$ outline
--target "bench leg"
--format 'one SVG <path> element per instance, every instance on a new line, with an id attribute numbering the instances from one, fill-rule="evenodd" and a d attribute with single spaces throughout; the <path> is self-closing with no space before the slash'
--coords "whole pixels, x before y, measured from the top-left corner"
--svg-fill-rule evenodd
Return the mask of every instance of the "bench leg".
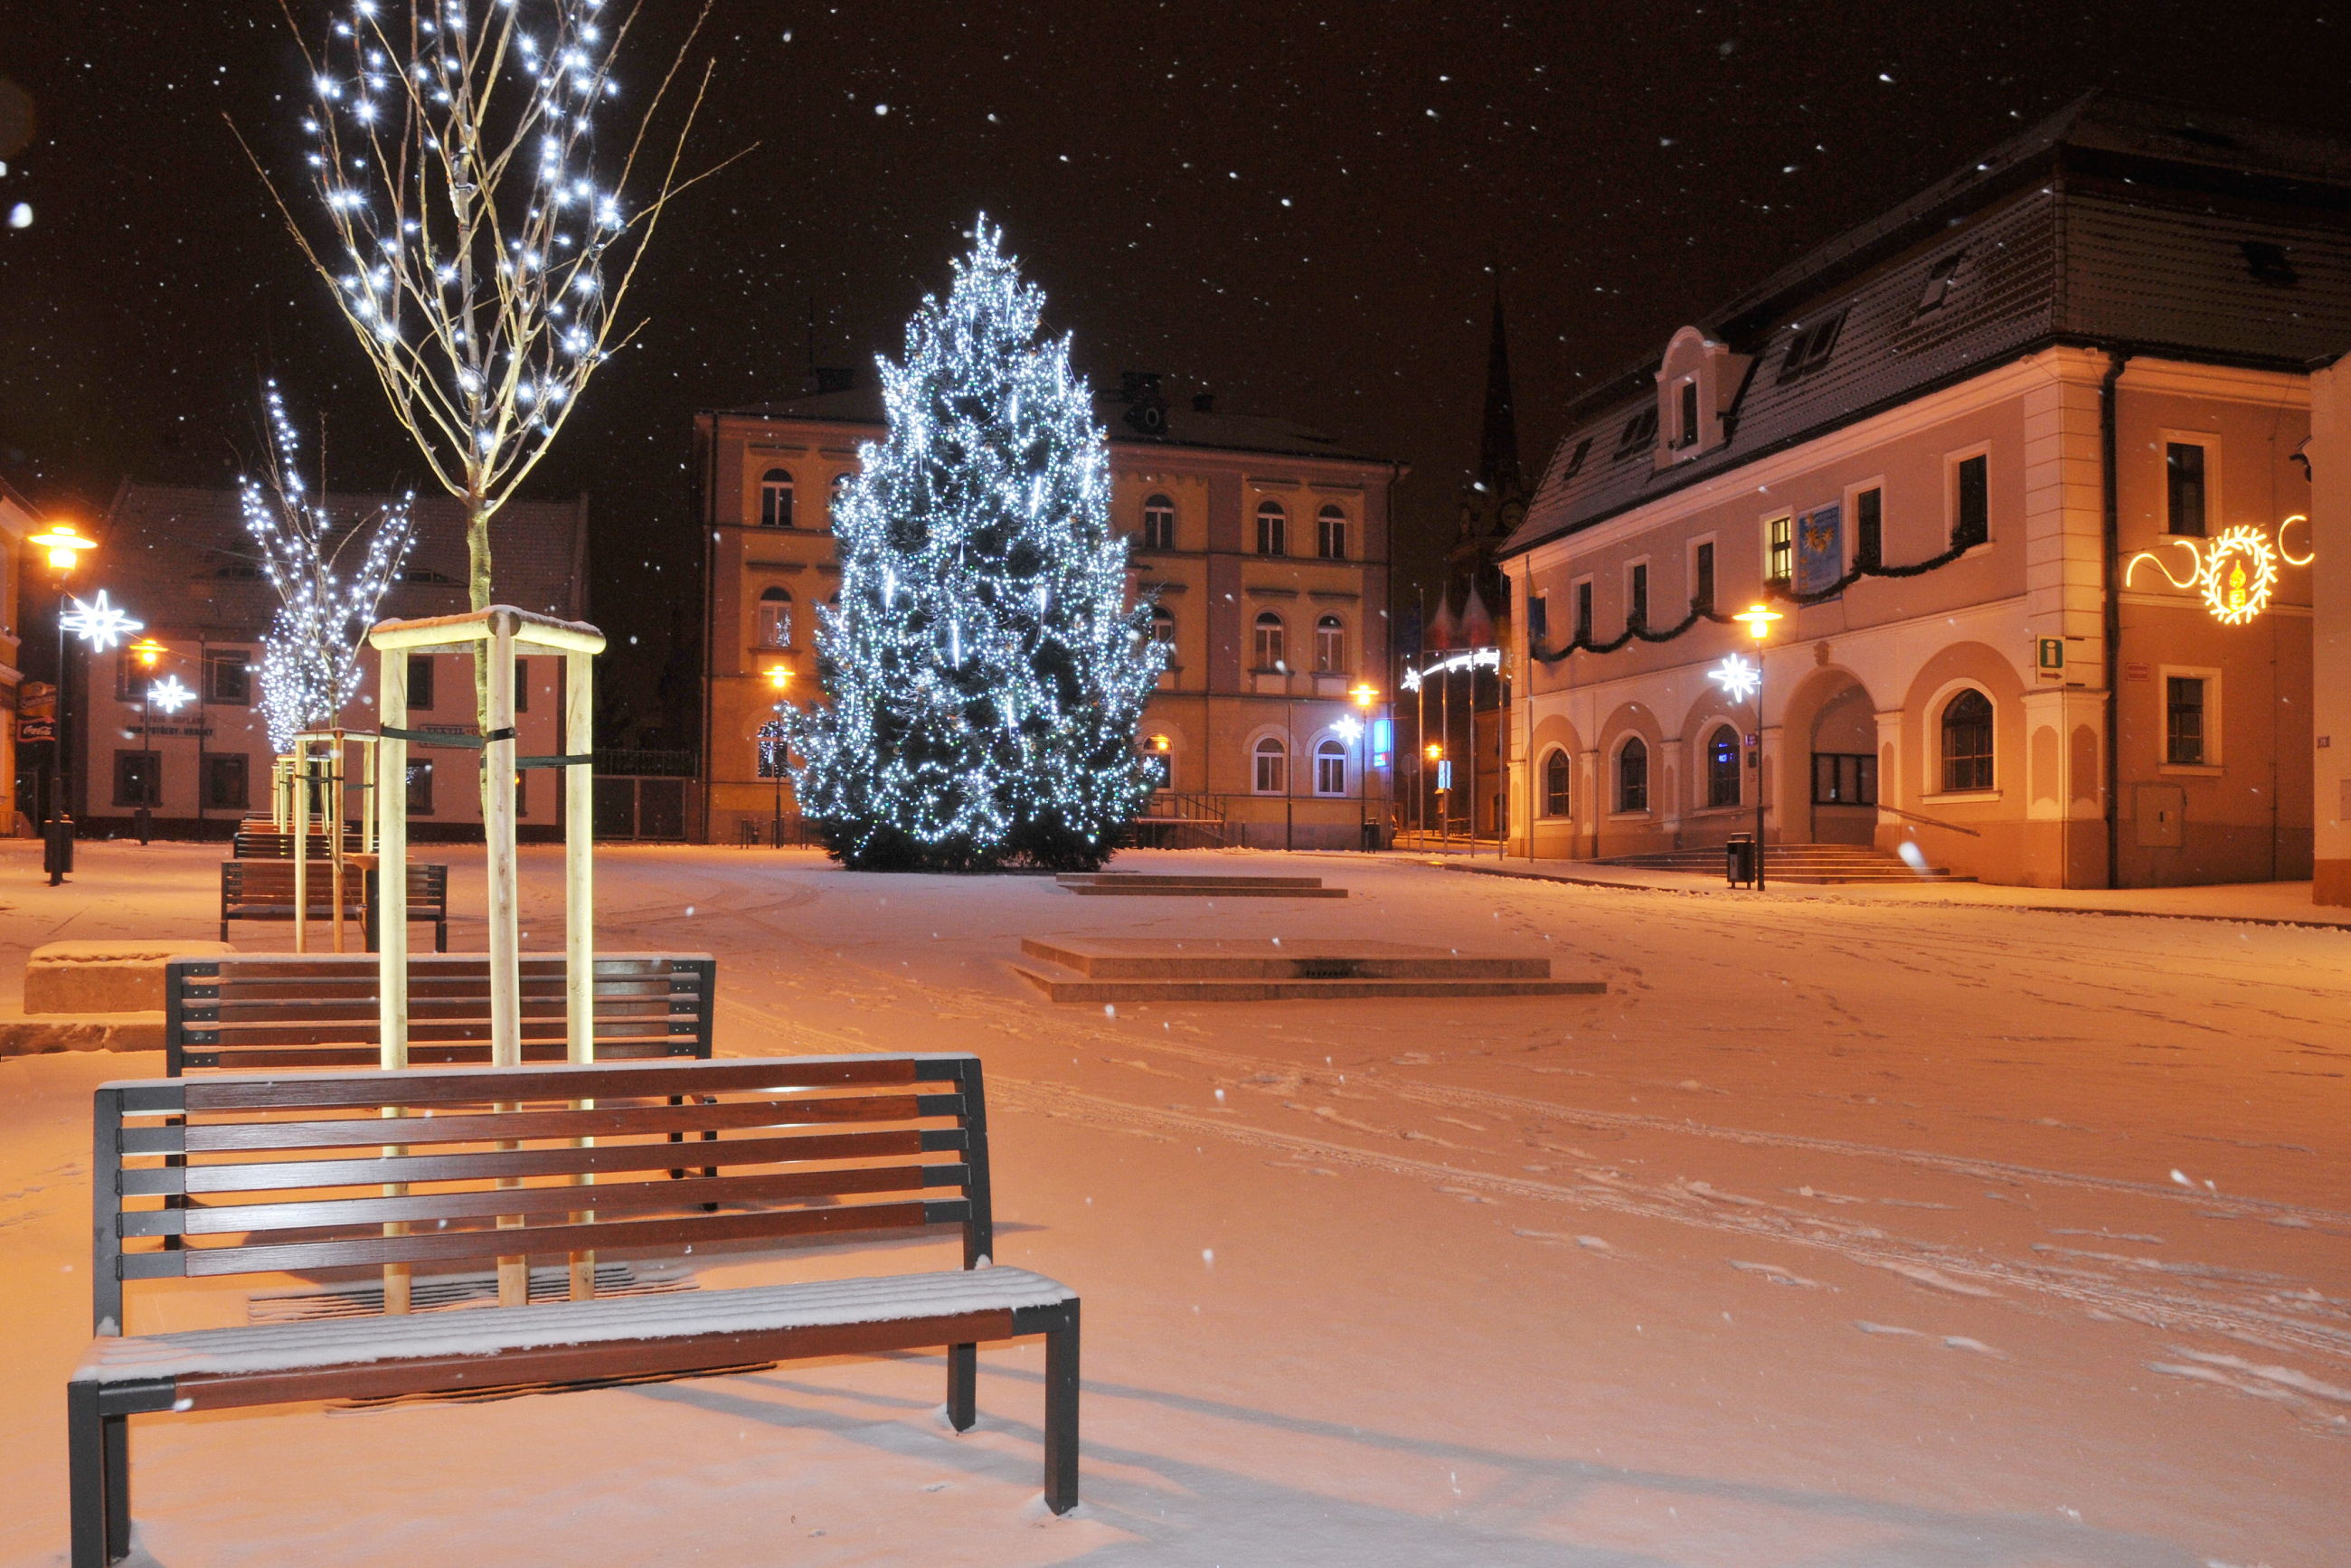
<path id="1" fill-rule="evenodd" d="M 105 1568 L 128 1553 L 130 1531 L 127 1417 L 102 1416 L 99 1388 L 95 1383 L 69 1383 L 67 1390 L 71 1568 Z"/>
<path id="2" fill-rule="evenodd" d="M 955 1344 L 947 1347 L 947 1385 L 946 1405 L 949 1424 L 957 1433 L 969 1430 L 976 1421 L 977 1344 Z"/>
<path id="3" fill-rule="evenodd" d="M 1044 1493 L 1049 1509 L 1056 1515 L 1066 1513 L 1079 1502 L 1080 1303 L 1073 1301 L 1069 1304 L 1066 1326 L 1048 1333 L 1046 1354 L 1046 1402 L 1044 1433 Z"/>
<path id="4" fill-rule="evenodd" d="M 447 953 L 447 924 L 445 916 L 436 921 L 435 942 L 435 953 Z"/>

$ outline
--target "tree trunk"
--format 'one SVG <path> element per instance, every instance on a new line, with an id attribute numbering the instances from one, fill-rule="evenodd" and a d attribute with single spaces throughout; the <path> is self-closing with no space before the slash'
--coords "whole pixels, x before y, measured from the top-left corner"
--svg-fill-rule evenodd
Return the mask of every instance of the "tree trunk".
<path id="1" fill-rule="evenodd" d="M 468 606 L 473 612 L 486 610 L 493 601 L 493 560 L 489 528 L 495 509 L 480 496 L 466 497 L 466 540 L 468 550 Z M 474 667 L 477 730 L 486 733 L 488 727 L 488 663 L 486 655 L 475 657 Z"/>

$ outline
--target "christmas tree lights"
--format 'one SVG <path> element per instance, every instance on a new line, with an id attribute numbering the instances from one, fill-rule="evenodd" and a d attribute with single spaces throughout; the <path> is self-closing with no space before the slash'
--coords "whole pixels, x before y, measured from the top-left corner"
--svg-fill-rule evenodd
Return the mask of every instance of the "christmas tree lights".
<path id="1" fill-rule="evenodd" d="M 413 543 L 412 497 L 404 497 L 352 523 L 339 538 L 323 504 L 323 491 L 314 499 L 297 466 L 298 439 L 275 382 L 265 386 L 270 432 L 265 476 L 240 480 L 240 496 L 246 527 L 263 552 L 263 572 L 279 596 L 280 605 L 263 641 L 260 704 L 274 749 L 283 755 L 298 733 L 331 727 L 358 690 L 362 643 L 384 593 L 396 580 Z M 343 553 L 365 536 L 360 564 L 347 571 L 338 566 Z"/>
<path id="2" fill-rule="evenodd" d="M 909 323 L 904 363 L 880 362 L 889 435 L 861 449 L 861 470 L 834 511 L 841 571 L 839 609 L 820 608 L 815 640 L 831 705 L 786 709 L 798 798 L 837 856 L 854 867 L 983 869 L 1018 861 L 1071 870 L 1097 867 L 1151 788 L 1134 735 L 1166 650 L 1148 636 L 1148 606 L 1126 599 L 1126 542 L 1110 528 L 1108 448 L 1085 381 L 1071 369 L 1068 339 L 1038 340 L 1043 298 L 982 217 L 945 301 L 928 297 Z"/>
<path id="3" fill-rule="evenodd" d="M 493 594 L 490 520 L 546 453 L 595 370 L 633 334 L 616 316 L 661 210 L 677 190 L 683 128 L 649 199 L 632 204 L 622 192 L 641 156 L 659 163 L 647 141 L 653 115 L 683 61 L 683 48 L 638 121 L 596 167 L 597 118 L 620 97 L 611 64 L 634 13 L 607 22 L 601 0 L 355 0 L 323 40 L 300 39 L 309 77 L 308 175 L 325 221 L 316 236 L 279 201 L 302 251 L 328 283 L 392 404 L 438 482 L 466 507 L 470 607 L 486 608 Z"/>

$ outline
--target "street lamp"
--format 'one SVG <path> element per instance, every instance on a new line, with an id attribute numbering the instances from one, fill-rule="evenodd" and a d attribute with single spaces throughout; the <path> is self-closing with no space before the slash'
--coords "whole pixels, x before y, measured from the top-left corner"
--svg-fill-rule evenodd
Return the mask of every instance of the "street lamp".
<path id="1" fill-rule="evenodd" d="M 771 840 L 774 847 L 782 848 L 781 800 L 784 763 L 783 714 L 785 695 L 790 683 L 791 672 L 788 666 L 778 664 L 767 670 L 767 680 L 774 692 L 775 736 L 768 759 L 774 784 L 774 799 Z"/>
<path id="2" fill-rule="evenodd" d="M 1449 776 L 1445 759 L 1445 747 L 1441 742 L 1431 742 L 1426 746 L 1424 754 L 1426 763 L 1433 765 L 1435 769 L 1434 803 L 1439 819 L 1440 833 L 1440 853 L 1449 852 Z M 1425 821 L 1423 827 L 1425 849 Z"/>
<path id="3" fill-rule="evenodd" d="M 1358 683 L 1349 694 L 1362 716 L 1347 721 L 1355 733 L 1350 737 L 1357 740 L 1358 747 L 1359 841 L 1365 850 L 1371 849 L 1368 819 L 1367 795 L 1370 771 L 1368 754 L 1371 711 L 1380 694 L 1377 689 L 1366 683 Z"/>
<path id="4" fill-rule="evenodd" d="M 146 674 L 141 685 L 141 748 L 144 776 L 141 801 L 134 814 L 139 841 L 142 847 L 152 842 L 152 810 L 144 797 L 150 789 L 159 795 L 160 769 L 151 737 L 151 710 L 154 671 L 167 650 L 152 637 L 142 637 L 126 649 Z"/>
<path id="5" fill-rule="evenodd" d="M 53 522 L 43 534 L 33 536 L 28 542 L 46 550 L 57 592 L 57 664 L 53 714 L 53 785 L 51 808 L 46 826 L 45 865 L 50 886 L 60 885 L 70 864 L 72 823 L 67 810 L 69 753 L 67 745 L 67 584 L 81 553 L 97 549 L 96 542 L 82 535 L 70 521 Z"/>
<path id="6" fill-rule="evenodd" d="M 1759 892 L 1765 888 L 1765 776 L 1762 768 L 1763 692 L 1764 679 L 1762 648 L 1772 623 L 1785 617 L 1759 602 L 1730 618 L 1747 627 L 1757 652 L 1752 665 L 1734 653 L 1710 674 L 1736 702 L 1751 691 L 1755 706 L 1755 737 L 1750 766 L 1755 774 L 1755 885 Z"/>

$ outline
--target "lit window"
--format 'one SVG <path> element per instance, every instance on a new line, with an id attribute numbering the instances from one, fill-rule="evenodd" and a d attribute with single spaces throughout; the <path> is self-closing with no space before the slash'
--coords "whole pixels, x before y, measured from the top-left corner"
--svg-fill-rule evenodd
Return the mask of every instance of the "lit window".
<path id="1" fill-rule="evenodd" d="M 1958 693 L 1946 704 L 1940 720 L 1942 789 L 1951 793 L 1990 790 L 1993 788 L 1992 708 L 1988 697 L 1970 688 Z"/>
<path id="2" fill-rule="evenodd" d="M 793 507 L 794 486 L 792 476 L 784 468 L 771 468 L 763 475 L 760 488 L 760 523 L 762 527 L 788 528 L 793 527 Z"/>
<path id="3" fill-rule="evenodd" d="M 1285 629 L 1280 615 L 1271 612 L 1264 612 L 1257 617 L 1254 629 L 1254 669 L 1270 671 L 1285 665 Z"/>
<path id="4" fill-rule="evenodd" d="M 1146 550 L 1171 550 L 1175 549 L 1176 507 L 1170 497 L 1155 494 L 1146 498 L 1143 505 L 1142 517 L 1141 548 Z"/>
<path id="5" fill-rule="evenodd" d="M 1286 768 L 1286 747 L 1279 737 L 1268 737 L 1258 742 L 1254 749 L 1254 790 L 1260 794 L 1284 794 L 1287 789 Z"/>
<path id="6" fill-rule="evenodd" d="M 1792 577 L 1793 540 L 1792 518 L 1783 517 L 1770 520 L 1766 527 L 1766 580 L 1772 583 L 1787 584 Z"/>
<path id="7" fill-rule="evenodd" d="M 1259 556 L 1279 557 L 1287 555 L 1286 527 L 1286 511 L 1279 502 L 1269 499 L 1261 504 L 1256 514 L 1258 529 L 1257 552 Z"/>
<path id="8" fill-rule="evenodd" d="M 1324 559 L 1346 559 L 1347 518 L 1343 509 L 1335 504 L 1323 506 L 1318 516 L 1318 555 Z"/>
<path id="9" fill-rule="evenodd" d="M 1323 673 L 1342 673 L 1344 669 L 1344 630 L 1340 618 L 1334 615 L 1324 615 L 1318 620 L 1315 631 L 1316 669 Z"/>
<path id="10" fill-rule="evenodd" d="M 1335 739 L 1325 739 L 1317 744 L 1315 759 L 1315 789 L 1318 795 L 1343 796 L 1347 792 L 1347 768 L 1344 744 Z"/>

